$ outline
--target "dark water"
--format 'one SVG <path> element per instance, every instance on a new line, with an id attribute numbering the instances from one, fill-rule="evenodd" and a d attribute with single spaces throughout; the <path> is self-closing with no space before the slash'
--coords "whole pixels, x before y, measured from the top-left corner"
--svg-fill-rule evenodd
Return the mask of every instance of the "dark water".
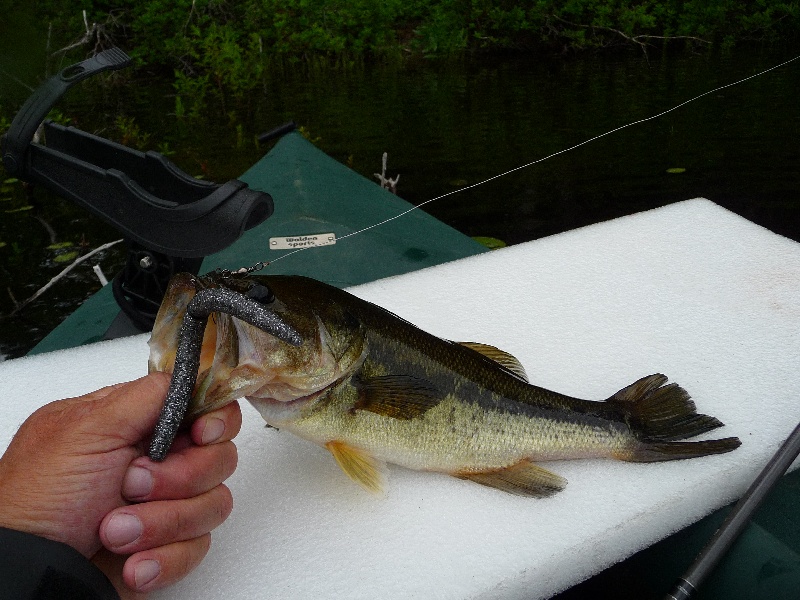
<path id="1" fill-rule="evenodd" d="M 790 53 L 751 47 L 729 55 L 651 54 L 649 63 L 640 52 L 559 57 L 499 56 L 332 68 L 324 65 L 272 67 L 267 83 L 250 93 L 244 103 L 210 101 L 195 120 L 175 116 L 175 91 L 159 73 L 138 72 L 134 85 L 92 86 L 72 91 L 58 106 L 64 116 L 85 130 L 148 149 L 167 149 L 173 161 L 190 173 L 220 182 L 240 175 L 267 150 L 256 145 L 255 135 L 291 119 L 302 125 L 319 148 L 369 178 L 379 169 L 382 152 L 389 152 L 389 175 L 401 174 L 398 194 L 416 204 L 564 149 L 609 130 L 658 113 L 702 93 L 753 74 L 792 57 Z M 631 127 L 508 176 L 426 205 L 425 210 L 468 235 L 490 236 L 516 243 L 701 195 L 784 235 L 800 240 L 800 111 L 796 97 L 800 84 L 799 61 L 763 76 L 707 96 L 661 118 Z M 29 199 L 19 183 L 2 184 L 7 175 L 0 175 L 0 315 L 13 309 L 8 291 L 21 302 L 64 267 L 54 261 L 61 250 L 49 248 L 53 241 L 71 241 L 80 248 L 92 248 L 119 237 L 112 228 L 89 217 L 84 211 L 38 189 Z M 17 316 L 0 320 L 0 355 L 21 356 L 99 286 L 89 262 Z M 11 114 L 31 92 L 10 77 L 34 87 L 43 79 L 45 54 L 5 38 L 0 43 L 0 114 Z M 110 276 L 122 266 L 122 250 L 110 250 L 100 257 L 101 268 Z M 4 212 L 29 205 L 31 210 Z"/>

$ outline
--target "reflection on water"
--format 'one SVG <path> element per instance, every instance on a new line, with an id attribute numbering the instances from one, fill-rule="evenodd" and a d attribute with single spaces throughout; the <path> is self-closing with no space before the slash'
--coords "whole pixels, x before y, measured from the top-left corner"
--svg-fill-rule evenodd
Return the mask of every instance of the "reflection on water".
<path id="1" fill-rule="evenodd" d="M 683 54 L 650 58 L 649 63 L 637 52 L 559 57 L 495 56 L 334 69 L 284 66 L 274 68 L 264 86 L 240 104 L 209 102 L 198 120 L 178 119 L 175 115 L 175 95 L 169 82 L 151 73 L 139 73 L 134 86 L 75 89 L 58 106 L 78 127 L 118 140 L 126 136 L 133 144 L 149 134 L 145 147 L 172 152 L 170 158 L 188 172 L 220 182 L 240 175 L 266 151 L 255 144 L 255 135 L 291 119 L 301 125 L 320 148 L 370 179 L 380 170 L 382 153 L 388 152 L 388 176 L 401 174 L 398 195 L 416 203 L 482 180 L 570 146 L 624 124 L 656 114 L 701 93 L 752 74 L 791 57 L 782 53 L 749 49 L 727 56 Z M 800 74 L 800 61 L 769 74 L 708 96 L 659 119 L 636 126 L 502 178 L 427 205 L 425 210 L 469 235 L 491 236 L 513 244 L 684 199 L 704 196 L 782 234 L 800 239 L 799 113 L 796 98 Z M 52 238 L 95 246 L 119 236 L 111 228 L 88 217 L 84 211 L 37 190 L 32 210 L 5 215 L 0 226 L 0 274 L 0 314 L 11 310 L 6 288 L 20 301 L 47 282 L 61 267 L 53 262 Z M 16 318 L 3 322 L 0 350 L 14 356 L 23 354 L 98 286 L 88 266 Z M 18 105 L 29 92 L 0 73 L 0 106 Z M 3 56 L 0 68 L 35 86 L 41 77 L 16 67 L 13 57 Z M 121 252 L 113 251 L 101 263 L 109 275 L 121 266 Z M 11 203 L 25 203 L 20 185 L 13 186 Z M 130 122 L 139 127 L 139 138 L 131 134 Z"/>

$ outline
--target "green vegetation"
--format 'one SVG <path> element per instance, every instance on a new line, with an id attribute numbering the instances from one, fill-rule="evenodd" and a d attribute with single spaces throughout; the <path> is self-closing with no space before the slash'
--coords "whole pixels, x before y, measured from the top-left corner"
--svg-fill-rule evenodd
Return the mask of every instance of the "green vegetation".
<path id="1" fill-rule="evenodd" d="M 67 9 L 61 1 L 45 0 L 39 3 L 43 18 L 62 24 L 61 36 L 71 37 L 86 29 L 80 9 L 86 9 L 89 23 L 97 23 L 96 39 L 115 39 L 148 64 L 178 64 L 184 73 L 207 75 L 216 84 L 238 86 L 244 70 L 251 76 L 266 55 L 299 58 L 314 54 L 341 55 L 444 54 L 477 49 L 549 49 L 558 51 L 599 47 L 622 43 L 663 42 L 662 38 L 694 38 L 725 46 L 748 40 L 774 40 L 798 34 L 799 3 L 774 0 L 641 0 L 634 3 L 620 0 L 381 0 L 176 0 L 83 0 Z"/>
<path id="2" fill-rule="evenodd" d="M 2 104 L 0 106 L 0 135 L 3 135 L 10 127 L 11 123 L 11 119 L 4 113 Z"/>
<path id="3" fill-rule="evenodd" d="M 492 250 L 506 247 L 507 246 L 506 242 L 496 238 L 488 236 L 472 236 L 472 239 L 486 247 Z"/>
<path id="4" fill-rule="evenodd" d="M 729 48 L 742 42 L 774 42 L 795 39 L 800 31 L 800 3 L 771 0 L 642 0 L 631 2 L 617 0 L 334 0 L 85 0 L 68 4 L 54 0 L 40 0 L 38 20 L 52 25 L 51 49 L 73 47 L 97 51 L 114 43 L 124 48 L 142 65 L 174 73 L 175 116 L 181 119 L 198 117 L 212 98 L 224 114 L 231 116 L 250 92 L 263 84 L 265 70 L 276 64 L 322 61 L 345 65 L 364 60 L 385 60 L 405 57 L 454 55 L 466 52 L 504 51 L 560 53 L 627 45 L 644 51 L 669 45 L 697 48 Z M 135 123 L 120 122 L 115 125 L 126 136 L 138 138 Z M 19 0 L 0 0 L 5 3 L 20 4 Z"/>

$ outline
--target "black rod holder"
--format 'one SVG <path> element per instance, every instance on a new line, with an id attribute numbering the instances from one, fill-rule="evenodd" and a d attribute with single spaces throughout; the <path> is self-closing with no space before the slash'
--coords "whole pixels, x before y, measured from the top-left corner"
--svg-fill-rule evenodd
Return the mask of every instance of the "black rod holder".
<path id="1" fill-rule="evenodd" d="M 74 85 L 95 74 L 128 66 L 132 61 L 121 49 L 112 48 L 66 68 L 44 82 L 27 100 L 0 141 L 0 155 L 8 173 L 27 182 L 38 184 L 92 212 L 121 232 L 128 242 L 128 259 L 125 269 L 114 281 L 115 298 L 137 329 L 147 331 L 151 326 L 171 276 L 180 271 L 198 272 L 203 257 L 227 248 L 248 231 L 272 215 L 274 209 L 271 195 L 250 188 L 237 178 L 221 184 L 199 180 L 182 171 L 157 151 L 142 152 L 72 127 L 66 127 L 44 119 L 57 101 Z M 45 143 L 33 138 L 41 124 Z"/>

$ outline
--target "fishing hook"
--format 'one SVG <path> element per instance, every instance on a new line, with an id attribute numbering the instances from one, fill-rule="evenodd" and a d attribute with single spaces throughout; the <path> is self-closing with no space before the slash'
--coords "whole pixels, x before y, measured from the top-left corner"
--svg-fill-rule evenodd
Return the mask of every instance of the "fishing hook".
<path id="1" fill-rule="evenodd" d="M 291 345 L 298 346 L 302 343 L 302 336 L 276 314 L 261 304 L 269 295 L 269 290 L 263 286 L 253 286 L 260 289 L 254 294 L 252 289 L 245 295 L 223 288 L 204 289 L 198 292 L 188 304 L 179 333 L 179 342 L 170 384 L 149 449 L 150 460 L 159 462 L 164 460 L 186 412 L 197 379 L 202 341 L 209 316 L 215 312 L 223 312 L 240 319 Z"/>

